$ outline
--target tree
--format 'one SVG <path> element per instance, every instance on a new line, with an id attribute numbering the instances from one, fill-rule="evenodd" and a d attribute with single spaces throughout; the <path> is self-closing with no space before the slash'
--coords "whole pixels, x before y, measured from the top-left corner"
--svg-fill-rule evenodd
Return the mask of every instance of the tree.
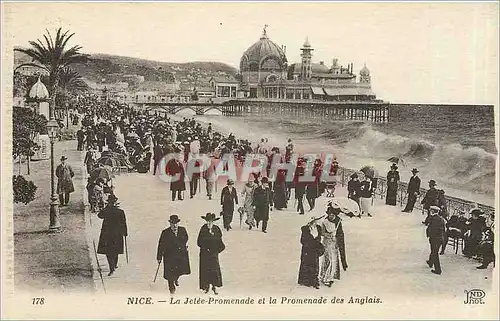
<path id="1" fill-rule="evenodd" d="M 27 162 L 28 176 L 30 173 L 30 158 L 39 147 L 35 140 L 37 134 L 46 132 L 47 120 L 44 115 L 39 114 L 28 108 L 18 107 L 13 109 L 13 157 L 15 158 L 25 156 L 27 157 Z M 19 161 L 19 166 L 21 166 L 21 161 Z"/>
<path id="2" fill-rule="evenodd" d="M 49 91 L 51 102 L 52 112 L 55 112 L 57 90 L 60 74 L 64 68 L 73 64 L 84 63 L 89 61 L 89 56 L 85 54 L 80 53 L 81 46 L 77 45 L 67 48 L 68 42 L 75 33 L 69 34 L 69 31 L 63 32 L 61 27 L 56 32 L 55 41 L 47 29 L 47 34 L 43 35 L 45 42 L 39 39 L 36 41 L 28 41 L 32 48 L 27 49 L 21 48 L 14 49 L 27 55 L 32 59 L 32 63 L 24 63 L 17 67 L 28 66 L 38 67 L 48 72 L 49 76 Z"/>
<path id="3" fill-rule="evenodd" d="M 14 203 L 22 203 L 27 204 L 34 200 L 37 187 L 32 181 L 27 181 L 23 176 L 19 175 L 18 176 L 14 175 L 13 178 L 13 191 Z"/>

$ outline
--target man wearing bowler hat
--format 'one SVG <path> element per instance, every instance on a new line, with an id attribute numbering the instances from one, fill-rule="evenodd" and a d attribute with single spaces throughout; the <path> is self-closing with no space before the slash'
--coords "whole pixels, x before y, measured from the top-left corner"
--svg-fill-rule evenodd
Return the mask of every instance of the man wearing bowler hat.
<path id="1" fill-rule="evenodd" d="M 169 221 L 170 227 L 162 231 L 158 244 L 157 257 L 158 265 L 163 259 L 164 269 L 164 279 L 168 280 L 169 293 L 174 294 L 176 289 L 179 285 L 178 279 L 182 275 L 188 275 L 191 273 L 190 268 L 187 244 L 188 240 L 188 235 L 186 229 L 178 225 L 180 221 L 179 217 L 176 215 L 171 215 Z"/>
<path id="2" fill-rule="evenodd" d="M 420 193 L 420 187 L 421 181 L 417 174 L 419 172 L 418 169 L 414 168 L 412 170 L 412 174 L 413 174 L 409 181 L 407 191 L 408 195 L 408 199 L 407 204 L 403 212 L 410 213 L 413 211 L 414 205 L 416 201 L 417 197 Z"/>
<path id="3" fill-rule="evenodd" d="M 67 157 L 62 155 L 61 160 L 61 164 L 58 165 L 56 169 L 56 177 L 58 178 L 57 187 L 57 191 L 59 198 L 60 206 L 65 206 L 69 204 L 70 193 L 74 192 L 74 186 L 72 180 L 74 173 L 71 166 L 68 164 L 66 164 Z"/>

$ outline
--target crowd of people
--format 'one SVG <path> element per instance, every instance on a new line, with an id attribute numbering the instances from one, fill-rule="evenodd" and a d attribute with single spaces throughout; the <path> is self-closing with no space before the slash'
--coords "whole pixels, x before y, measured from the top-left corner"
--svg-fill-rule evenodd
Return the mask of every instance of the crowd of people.
<path id="1" fill-rule="evenodd" d="M 183 200 L 188 181 L 190 199 L 197 195 L 201 179 L 205 180 L 206 197 L 212 199 L 216 179 L 215 168 L 218 160 L 229 154 L 235 155 L 238 162 L 243 162 L 248 153 L 264 154 L 269 159 L 267 167 L 263 172 L 251 174 L 241 192 L 236 189 L 233 180 L 228 179 L 220 194 L 221 215 L 224 229 L 229 232 L 232 228 L 233 216 L 235 209 L 249 229 L 258 228 L 267 233 L 270 211 L 288 209 L 293 188 L 297 214 L 305 215 L 304 202 L 305 197 L 311 211 L 315 209 L 317 199 L 328 187 L 335 189 L 335 182 L 322 182 L 323 160 L 317 159 L 298 158 L 292 181 L 287 181 L 287 169 L 279 169 L 276 176 L 272 178 L 271 167 L 277 155 L 284 155 L 278 162 L 289 163 L 294 150 L 291 139 L 284 148 L 272 147 L 266 138 L 255 144 L 249 141 L 215 131 L 210 124 L 205 128 L 193 119 L 186 118 L 177 122 L 165 116 L 137 110 L 112 101 L 104 103 L 92 96 L 80 98 L 76 113 L 72 117 L 72 121 L 81 122 L 82 127 L 77 134 L 77 150 L 86 151 L 85 165 L 89 174 L 88 192 L 91 209 L 106 221 L 106 213 L 117 207 L 117 199 L 114 193 L 111 179 L 90 173 L 105 171 L 106 160 L 112 159 L 109 164 L 143 173 L 162 174 L 158 170 L 165 155 L 173 153 L 179 155 L 166 163 L 166 174 L 172 176 L 179 175 L 180 179 L 170 183 L 172 201 Z M 298 284 L 318 288 L 321 282 L 330 287 L 334 280 L 340 278 L 339 262 L 347 270 L 344 239 L 339 205 L 334 202 L 328 205 L 326 218 L 312 220 L 302 228 L 301 244 L 302 248 Z M 436 239 L 439 238 L 443 253 L 449 236 L 453 237 L 456 228 L 466 241 L 464 255 L 482 257 L 483 263 L 480 268 L 484 268 L 494 261 L 492 223 L 488 227 L 489 232 L 485 232 L 484 224 L 473 221 L 477 211 L 460 227 L 455 227 L 454 214 L 449 219 L 443 191 L 437 191 L 435 182 L 431 181 L 427 192 L 422 201 L 424 210 L 430 212 L 426 220 L 431 246 L 431 255 L 427 263 L 434 268 L 434 273 L 440 274 L 439 254 L 436 259 Z M 171 226 L 162 232 L 158 246 L 157 263 L 164 262 L 164 276 L 172 293 L 179 284 L 179 276 L 190 274 L 189 261 L 186 248 L 187 232 L 178 226 L 180 219 L 173 214 L 169 221 Z M 219 219 L 213 212 L 204 216 L 206 223 L 199 232 L 200 262 L 200 288 L 206 292 L 212 287 L 213 292 L 223 284 L 217 255 L 226 248 L 222 240 L 222 230 L 212 223 Z M 377 182 L 373 176 L 354 173 L 348 184 L 348 197 L 360 205 L 360 215 L 372 216 L 371 207 Z M 117 267 L 117 255 L 123 253 L 123 246 L 109 239 L 127 236 L 126 222 L 106 224 L 106 229 L 115 228 L 115 232 L 101 232 L 98 253 L 107 254 L 111 275 Z M 387 177 L 386 205 L 395 206 L 399 179 L 398 167 L 393 163 Z M 411 212 L 420 192 L 420 181 L 417 168 L 412 170 L 413 175 L 408 185 L 408 202 L 403 212 Z M 211 155 L 212 163 L 205 171 L 192 173 L 185 180 L 187 165 L 200 166 L 196 156 L 200 154 Z M 339 166 L 335 159 L 330 167 L 330 176 L 336 176 Z M 312 175 L 312 181 L 302 181 L 300 176 Z M 444 229 L 435 217 L 436 212 L 443 219 Z M 319 257 L 323 257 L 321 268 L 319 264 Z M 363 176 L 360 181 L 358 174 Z"/>

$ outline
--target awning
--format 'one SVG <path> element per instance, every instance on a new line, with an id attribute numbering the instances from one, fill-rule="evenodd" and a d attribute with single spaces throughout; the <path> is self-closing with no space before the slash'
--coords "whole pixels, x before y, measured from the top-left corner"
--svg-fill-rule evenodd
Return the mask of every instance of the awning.
<path id="1" fill-rule="evenodd" d="M 329 96 L 354 96 L 358 95 L 363 96 L 374 96 L 374 94 L 370 89 L 366 88 L 355 88 L 357 87 L 345 88 L 340 87 L 338 88 L 324 88 L 325 93 Z"/>
<path id="2" fill-rule="evenodd" d="M 311 87 L 311 89 L 314 95 L 324 95 L 324 93 L 323 88 L 319 87 Z"/>

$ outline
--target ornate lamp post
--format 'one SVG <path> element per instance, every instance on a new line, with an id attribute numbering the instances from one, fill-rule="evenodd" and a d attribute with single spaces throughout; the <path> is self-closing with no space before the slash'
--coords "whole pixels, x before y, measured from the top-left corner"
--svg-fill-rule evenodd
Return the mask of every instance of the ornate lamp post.
<path id="1" fill-rule="evenodd" d="M 60 230 L 61 226 L 59 220 L 59 207 L 58 196 L 55 190 L 55 183 L 54 160 L 54 144 L 59 129 L 59 125 L 55 119 L 54 108 L 49 111 L 49 120 L 47 124 L 47 131 L 50 141 L 50 151 L 51 173 L 51 185 L 50 220 L 49 231 L 56 232 Z M 29 94 L 30 98 L 40 101 L 45 101 L 49 99 L 49 93 L 45 85 L 41 81 L 39 76 L 38 82 L 31 88 Z"/>
<path id="2" fill-rule="evenodd" d="M 54 143 L 57 137 L 57 133 L 59 129 L 59 126 L 57 122 L 53 117 L 53 114 L 51 118 L 47 124 L 47 129 L 50 140 L 50 146 L 51 178 L 51 184 L 50 221 L 49 230 L 55 232 L 60 230 L 61 226 L 59 219 L 59 206 L 58 196 L 55 189 L 55 183 L 54 160 Z"/>

